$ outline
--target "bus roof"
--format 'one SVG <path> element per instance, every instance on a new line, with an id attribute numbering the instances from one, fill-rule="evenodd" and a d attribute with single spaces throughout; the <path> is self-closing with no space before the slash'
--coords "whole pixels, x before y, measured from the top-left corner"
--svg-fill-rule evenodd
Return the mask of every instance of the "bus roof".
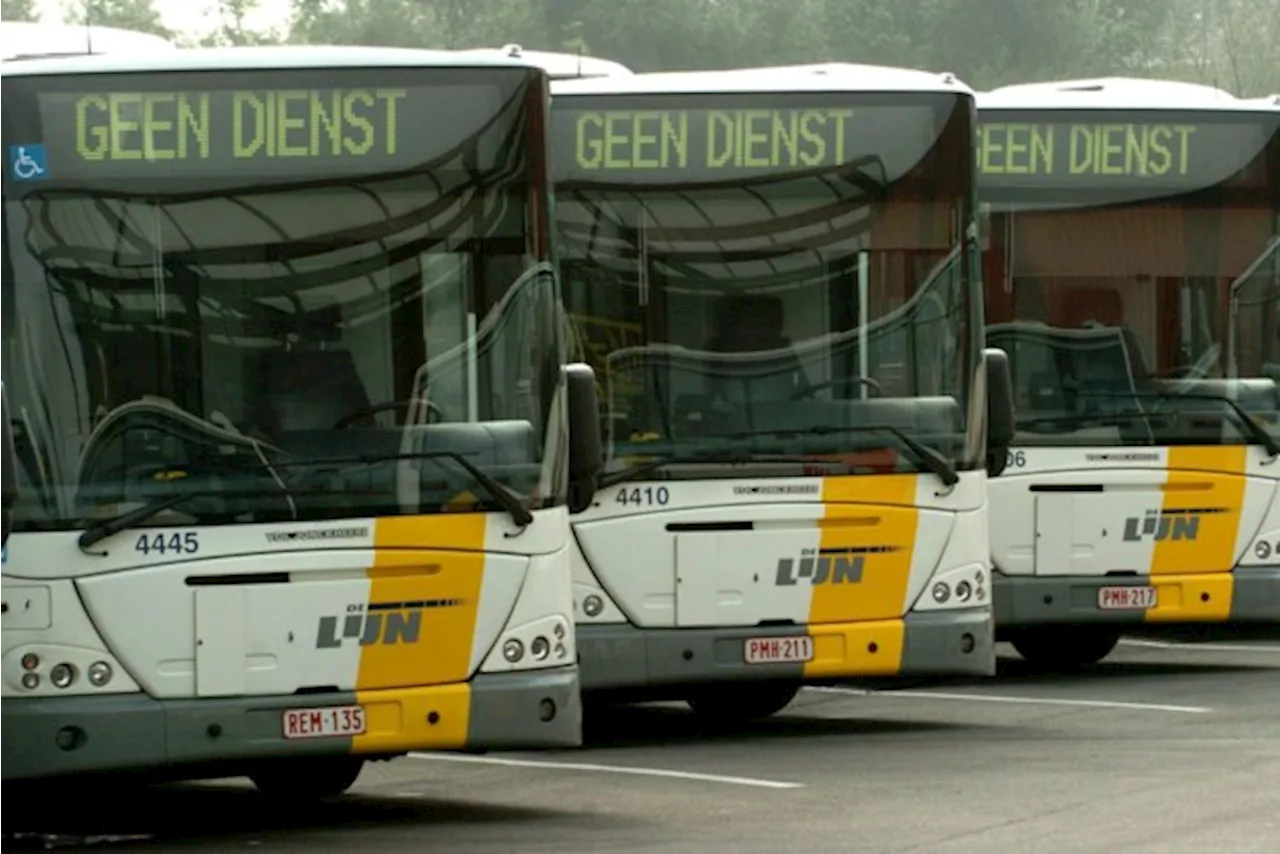
<path id="1" fill-rule="evenodd" d="M 541 70 L 536 64 L 500 57 L 468 56 L 455 51 L 410 49 L 402 48 L 309 45 L 305 46 L 267 46 L 210 48 L 183 50 L 145 56 L 127 55 L 80 56 L 35 59 L 3 65 L 3 76 L 58 75 L 160 71 L 240 70 L 264 70 L 322 68 L 417 67 L 462 68 L 517 68 Z"/>
<path id="2" fill-rule="evenodd" d="M 116 53 L 124 51 L 150 51 L 155 50 L 176 51 L 177 47 L 166 38 L 154 34 L 106 26 L 80 26 L 20 21 L 2 21 L 0 25 L 1 58 L 7 61 L 27 57 Z"/>
<path id="3" fill-rule="evenodd" d="M 1111 77 L 1010 85 L 977 94 L 978 109 L 1055 110 L 1140 110 L 1205 111 L 1255 111 L 1268 109 L 1264 99 L 1240 99 L 1224 90 L 1200 84 L 1154 79 Z"/>
<path id="4" fill-rule="evenodd" d="M 972 90 L 953 75 L 890 67 L 839 63 L 706 71 L 653 72 L 627 76 L 555 81 L 552 86 L 554 95 L 688 94 L 718 94 L 768 92 L 892 92 L 972 94 Z"/>
<path id="5" fill-rule="evenodd" d="M 527 51 L 517 44 L 508 44 L 501 48 L 476 48 L 457 51 L 465 55 L 503 57 L 522 60 L 542 67 L 552 80 L 624 76 L 633 75 L 632 71 L 621 63 L 598 57 L 559 52 Z"/>

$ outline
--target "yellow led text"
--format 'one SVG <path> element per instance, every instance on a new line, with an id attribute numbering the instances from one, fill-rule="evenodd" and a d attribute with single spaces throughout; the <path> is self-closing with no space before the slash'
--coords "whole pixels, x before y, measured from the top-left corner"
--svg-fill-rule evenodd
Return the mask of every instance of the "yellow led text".
<path id="1" fill-rule="evenodd" d="M 684 110 L 595 111 L 578 114 L 574 121 L 576 165 L 584 170 L 702 169 L 812 167 L 843 164 L 848 158 L 848 123 L 853 115 L 853 109 L 747 109 L 739 110 L 688 111 Z"/>

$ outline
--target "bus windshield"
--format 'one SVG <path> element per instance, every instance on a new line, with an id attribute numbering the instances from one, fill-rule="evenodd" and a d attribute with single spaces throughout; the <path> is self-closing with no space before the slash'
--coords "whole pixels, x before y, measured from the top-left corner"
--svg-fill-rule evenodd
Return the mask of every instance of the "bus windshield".
<path id="1" fill-rule="evenodd" d="M 1254 443 L 1240 409 L 1273 435 L 1280 435 L 1280 263 L 1277 251 L 1280 232 L 1280 116 L 1260 113 L 1142 113 L 983 110 L 979 138 L 980 196 L 990 212 L 985 261 L 989 345 L 1008 351 L 1014 379 L 1021 445 L 1213 445 Z"/>
<path id="2" fill-rule="evenodd" d="M 464 462 L 471 462 L 532 507 L 555 500 L 563 485 L 548 479 L 558 446 L 547 434 L 562 348 L 544 223 L 549 215 L 540 77 L 525 68 L 342 68 L 6 77 L 3 293 L 3 378 L 25 484 L 14 522 L 17 530 L 66 530 L 188 489 L 197 493 L 147 524 L 217 524 L 412 514 L 502 507 Z"/>
<path id="3" fill-rule="evenodd" d="M 978 354 L 972 312 L 981 310 L 971 273 L 973 194 L 971 101 L 951 94 L 760 94 L 567 96 L 553 99 L 557 237 L 576 343 L 599 377 L 609 458 L 697 455 L 696 477 L 741 477 L 726 450 L 795 454 L 807 458 L 867 450 L 877 462 L 874 471 L 916 471 L 919 463 L 908 454 L 879 454 L 896 443 L 889 426 L 919 438 L 964 469 L 978 465 L 969 437 L 968 396 Z"/>

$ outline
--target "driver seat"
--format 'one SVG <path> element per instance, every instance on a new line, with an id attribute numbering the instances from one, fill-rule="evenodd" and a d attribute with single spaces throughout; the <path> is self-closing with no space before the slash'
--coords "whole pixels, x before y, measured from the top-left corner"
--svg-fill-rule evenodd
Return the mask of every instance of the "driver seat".
<path id="1" fill-rule="evenodd" d="M 761 364 L 768 366 L 768 374 L 753 377 L 761 365 L 742 364 L 740 368 L 732 363 L 721 367 L 722 375 L 714 378 L 710 384 L 712 396 L 735 397 L 732 390 L 737 386 L 738 395 L 746 394 L 755 402 L 784 402 L 809 385 L 799 358 L 791 348 L 792 342 L 782 332 L 785 321 L 785 309 L 782 301 L 776 297 L 757 295 L 734 295 L 721 298 L 716 309 L 716 334 L 707 343 L 706 350 L 722 353 L 748 353 L 773 351 L 769 356 L 762 356 Z"/>
<path id="2" fill-rule="evenodd" d="M 268 435 L 277 436 L 283 433 L 329 431 L 343 418 L 370 407 L 370 400 L 349 351 L 334 349 L 280 349 L 264 354 L 259 360 L 257 372 L 260 392 L 255 421 Z M 376 426 L 375 416 L 368 414 L 353 421 L 350 426 L 364 429 Z"/>

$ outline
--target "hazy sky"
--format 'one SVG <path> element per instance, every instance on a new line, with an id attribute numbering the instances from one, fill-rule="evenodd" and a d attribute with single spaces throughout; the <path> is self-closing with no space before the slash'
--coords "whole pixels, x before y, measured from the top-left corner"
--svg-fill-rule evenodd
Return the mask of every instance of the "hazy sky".
<path id="1" fill-rule="evenodd" d="M 212 11 L 216 6 L 215 0 L 155 0 L 155 4 L 163 16 L 166 26 L 176 30 L 195 33 L 208 29 L 213 23 Z M 287 20 L 289 0 L 261 0 L 259 13 L 250 20 L 250 25 L 256 28 L 282 24 Z M 64 7 L 75 0 L 37 0 L 44 20 L 53 21 L 61 20 Z"/>

